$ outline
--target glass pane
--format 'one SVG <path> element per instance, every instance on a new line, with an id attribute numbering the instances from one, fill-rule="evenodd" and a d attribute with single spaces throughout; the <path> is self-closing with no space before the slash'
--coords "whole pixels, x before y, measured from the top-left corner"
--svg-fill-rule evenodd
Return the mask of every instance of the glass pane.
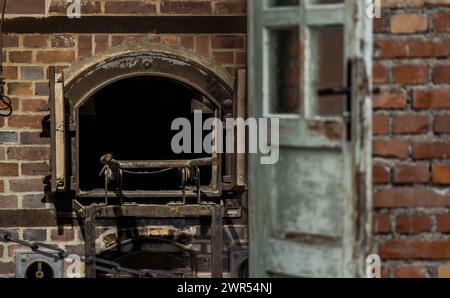
<path id="1" fill-rule="evenodd" d="M 310 0 L 310 3 L 313 4 L 333 4 L 342 3 L 345 1 L 343 0 Z"/>
<path id="2" fill-rule="evenodd" d="M 270 7 L 275 7 L 292 6 L 298 6 L 300 0 L 268 0 L 268 3 Z"/>
<path id="3" fill-rule="evenodd" d="M 275 29 L 269 30 L 268 46 L 269 58 L 268 65 L 269 67 L 267 75 L 268 79 L 267 83 L 269 88 L 270 108 L 270 113 L 275 114 L 299 114 L 301 105 L 300 86 L 301 53 L 302 49 L 300 42 L 299 26 L 289 28 Z"/>
<path id="4" fill-rule="evenodd" d="M 345 72 L 345 62 L 343 25 L 337 25 L 335 26 L 329 26 L 313 27 L 311 30 L 311 51 L 312 63 L 311 68 L 313 71 L 313 90 L 316 95 L 315 111 L 317 115 L 328 116 L 341 116 L 345 109 L 346 97 L 342 95 L 326 95 L 320 96 L 316 94 L 323 89 L 346 87 Z"/>

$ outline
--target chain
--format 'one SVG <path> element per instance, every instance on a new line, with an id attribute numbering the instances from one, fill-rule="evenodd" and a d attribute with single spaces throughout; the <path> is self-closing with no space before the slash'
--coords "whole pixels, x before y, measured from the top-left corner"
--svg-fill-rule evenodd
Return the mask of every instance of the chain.
<path id="1" fill-rule="evenodd" d="M 97 270 L 104 272 L 116 274 L 119 273 L 124 273 L 136 276 L 140 278 L 156 278 L 160 277 L 171 278 L 177 278 L 177 276 L 173 274 L 157 270 L 147 269 L 138 270 L 121 266 L 119 263 L 97 257 L 91 257 L 83 258 L 83 257 L 79 259 L 86 264 L 92 266 Z M 47 244 L 39 242 L 32 242 L 15 238 L 7 231 L 0 230 L 0 242 L 9 242 L 18 244 L 29 248 L 36 253 L 54 259 L 55 261 L 64 260 L 70 255 L 67 252 L 55 245 Z"/>

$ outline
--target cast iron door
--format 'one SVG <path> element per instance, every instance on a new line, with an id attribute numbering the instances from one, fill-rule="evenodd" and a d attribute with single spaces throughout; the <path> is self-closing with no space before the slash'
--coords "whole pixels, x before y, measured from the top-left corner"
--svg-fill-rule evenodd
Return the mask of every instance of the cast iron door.
<path id="1" fill-rule="evenodd" d="M 371 51 L 371 20 L 367 15 L 366 0 L 249 0 L 249 79 L 249 116 L 257 118 L 279 118 L 279 141 L 272 141 L 271 146 L 279 146 L 279 160 L 273 164 L 261 164 L 263 154 L 250 154 L 249 161 L 250 253 L 250 274 L 254 277 L 281 276 L 306 277 L 350 277 L 363 275 L 369 246 L 371 197 L 370 133 L 371 129 L 370 80 L 369 76 Z"/>

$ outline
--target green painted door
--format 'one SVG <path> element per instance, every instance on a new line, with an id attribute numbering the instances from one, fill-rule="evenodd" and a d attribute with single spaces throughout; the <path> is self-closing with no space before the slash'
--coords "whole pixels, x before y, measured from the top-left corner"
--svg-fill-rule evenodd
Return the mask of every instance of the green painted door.
<path id="1" fill-rule="evenodd" d="M 249 162 L 250 250 L 250 269 L 252 277 L 281 276 L 326 277 L 346 277 L 363 275 L 367 251 L 369 247 L 371 196 L 370 134 L 371 130 L 370 79 L 369 75 L 371 51 L 371 19 L 366 16 L 365 0 L 248 0 L 249 23 L 248 100 L 250 118 L 279 118 L 279 161 L 273 165 L 262 165 L 260 154 L 250 154 Z"/>

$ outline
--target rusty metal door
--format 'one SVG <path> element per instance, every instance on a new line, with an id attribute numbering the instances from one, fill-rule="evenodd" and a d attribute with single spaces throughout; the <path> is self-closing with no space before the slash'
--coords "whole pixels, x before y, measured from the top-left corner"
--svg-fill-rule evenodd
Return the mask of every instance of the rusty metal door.
<path id="1" fill-rule="evenodd" d="M 251 154 L 249 159 L 250 233 L 250 269 L 252 277 L 282 276 L 325 277 L 342 277 L 359 276 L 363 274 L 370 232 L 371 186 L 370 144 L 371 120 L 369 93 L 369 75 L 371 51 L 371 20 L 366 15 L 365 1 L 357 0 L 249 0 L 249 116 L 259 118 L 279 118 L 279 161 L 272 165 L 261 165 L 261 154 Z"/>

